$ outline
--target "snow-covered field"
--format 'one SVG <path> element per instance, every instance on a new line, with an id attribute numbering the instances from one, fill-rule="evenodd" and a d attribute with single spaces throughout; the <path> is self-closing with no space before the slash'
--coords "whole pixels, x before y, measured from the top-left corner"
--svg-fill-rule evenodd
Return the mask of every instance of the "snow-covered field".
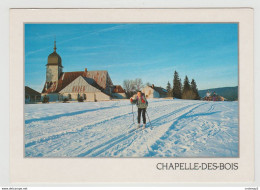
<path id="1" fill-rule="evenodd" d="M 185 100 L 159 99 L 149 99 L 148 113 L 152 124 L 150 126 L 147 118 L 147 128 L 144 130 L 140 129 L 133 131 L 136 127 L 133 123 L 132 107 L 128 100 L 100 102 L 69 103 L 37 104 L 25 105 L 25 153 L 26 157 L 238 157 L 238 102 L 212 102 Z M 136 123 L 136 112 L 137 108 L 134 105 L 134 118 Z"/>

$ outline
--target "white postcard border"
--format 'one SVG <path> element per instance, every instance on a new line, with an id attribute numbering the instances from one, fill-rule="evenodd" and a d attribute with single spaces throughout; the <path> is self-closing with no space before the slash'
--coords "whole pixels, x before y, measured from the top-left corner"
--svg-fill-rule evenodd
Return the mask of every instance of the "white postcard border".
<path id="1" fill-rule="evenodd" d="M 10 12 L 10 178 L 12 183 L 121 183 L 150 183 L 213 182 L 252 182 L 254 179 L 254 121 L 253 68 L 253 10 L 249 8 L 236 8 L 232 9 L 11 9 Z M 209 22 L 235 22 L 239 23 L 239 127 L 240 143 L 239 158 L 24 158 L 24 147 L 23 137 L 24 113 L 23 109 L 24 105 L 24 23 L 177 23 L 190 22 L 202 23 Z M 234 171 L 212 171 L 208 170 L 202 171 L 173 170 L 165 171 L 156 170 L 156 163 L 167 163 L 183 162 L 188 163 L 207 163 L 211 162 L 222 163 L 238 163 L 239 169 Z"/>

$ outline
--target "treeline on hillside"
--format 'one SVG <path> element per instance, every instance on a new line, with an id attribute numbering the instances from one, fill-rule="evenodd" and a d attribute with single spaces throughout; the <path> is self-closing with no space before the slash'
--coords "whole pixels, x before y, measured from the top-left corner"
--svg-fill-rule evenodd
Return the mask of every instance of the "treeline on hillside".
<path id="1" fill-rule="evenodd" d="M 177 71 L 174 72 L 173 81 L 173 87 L 171 87 L 169 80 L 166 87 L 168 94 L 169 98 L 170 97 L 181 99 L 184 99 L 199 100 L 200 98 L 197 87 L 197 85 L 194 79 L 190 80 L 192 81 L 190 83 L 187 75 L 186 75 L 184 80 L 183 85 Z"/>
<path id="2" fill-rule="evenodd" d="M 199 94 L 201 97 L 205 96 L 208 91 L 211 92 L 217 92 L 215 93 L 223 97 L 228 101 L 234 101 L 238 100 L 238 86 L 234 86 L 236 87 L 229 87 L 213 88 L 211 89 L 199 90 Z"/>

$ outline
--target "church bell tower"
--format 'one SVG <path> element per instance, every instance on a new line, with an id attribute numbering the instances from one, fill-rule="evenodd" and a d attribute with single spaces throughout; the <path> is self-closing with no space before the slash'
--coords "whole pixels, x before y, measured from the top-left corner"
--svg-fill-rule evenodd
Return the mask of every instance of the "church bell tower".
<path id="1" fill-rule="evenodd" d="M 48 57 L 48 62 L 46 66 L 46 82 L 48 83 L 52 83 L 57 82 L 59 78 L 62 73 L 62 68 L 63 68 L 62 64 L 62 60 L 58 53 L 56 51 L 56 39 L 54 42 L 54 50 Z"/>

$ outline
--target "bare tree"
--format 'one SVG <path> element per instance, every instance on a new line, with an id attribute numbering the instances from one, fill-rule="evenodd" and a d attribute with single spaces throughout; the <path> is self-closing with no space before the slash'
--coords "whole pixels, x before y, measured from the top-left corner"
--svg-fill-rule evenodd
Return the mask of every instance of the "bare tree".
<path id="1" fill-rule="evenodd" d="M 131 81 L 129 80 L 124 80 L 123 83 L 123 88 L 124 88 L 126 92 L 130 92 L 131 90 Z"/>
<path id="2" fill-rule="evenodd" d="M 136 92 L 141 90 L 143 88 L 143 84 L 142 79 L 138 78 L 137 79 L 131 80 L 124 80 L 123 83 L 123 88 L 125 89 L 127 96 L 128 97 L 129 97 L 133 96 Z"/>
<path id="3" fill-rule="evenodd" d="M 131 92 L 135 92 L 137 89 L 136 88 L 136 84 L 135 80 L 130 80 L 130 90 Z"/>
<path id="4" fill-rule="evenodd" d="M 143 83 L 141 78 L 139 78 L 135 79 L 134 83 L 135 81 L 136 90 L 139 91 L 143 88 Z"/>
<path id="5" fill-rule="evenodd" d="M 138 78 L 137 79 L 131 80 L 124 80 L 123 83 L 123 88 L 128 92 L 135 92 L 141 90 L 143 88 L 143 84 L 142 79 Z"/>

